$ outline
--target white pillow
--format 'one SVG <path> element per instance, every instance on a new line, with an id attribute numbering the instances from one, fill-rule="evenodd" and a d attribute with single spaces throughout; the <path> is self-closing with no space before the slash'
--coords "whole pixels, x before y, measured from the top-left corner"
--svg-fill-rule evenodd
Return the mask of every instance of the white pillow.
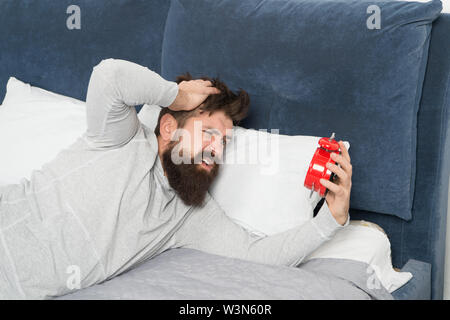
<path id="1" fill-rule="evenodd" d="M 250 129 L 246 129 L 235 126 L 232 140 L 226 148 L 224 162 L 218 177 L 210 189 L 210 193 L 231 219 L 255 234 L 264 235 L 272 235 L 289 229 L 302 224 L 313 217 L 313 210 L 321 198 L 315 191 L 310 199 L 310 190 L 304 187 L 304 181 L 309 164 L 317 147 L 320 137 L 308 136 L 290 136 Z M 349 142 L 345 142 L 348 149 Z"/>
<path id="2" fill-rule="evenodd" d="M 33 87 L 14 78 L 10 78 L 5 98 L 0 111 L 0 145 L 1 149 L 0 166 L 0 186 L 19 183 L 22 178 L 30 178 L 31 172 L 40 168 L 45 163 L 53 159 L 63 148 L 67 147 L 86 131 L 86 118 L 84 102 L 71 98 L 55 94 L 39 88 Z"/>
<path id="3" fill-rule="evenodd" d="M 389 240 L 385 233 L 379 230 L 372 224 L 361 221 L 351 221 L 347 227 L 337 232 L 333 239 L 325 243 L 306 258 L 304 262 L 317 258 L 328 258 L 347 259 L 359 261 L 366 263 L 371 267 L 367 271 L 370 281 L 367 285 L 372 285 L 374 289 L 380 284 L 386 288 L 391 293 L 405 284 L 412 278 L 411 272 L 398 272 L 393 269 L 391 258 L 391 250 Z M 370 277 L 371 274 L 375 274 L 381 283 L 377 283 L 376 278 Z"/>
<path id="4" fill-rule="evenodd" d="M 0 160 L 0 186 L 17 183 L 23 178 L 30 178 L 31 172 L 41 168 L 43 164 L 51 160 L 63 149 L 67 147 L 86 131 L 86 106 L 84 101 L 51 92 L 23 82 L 14 77 L 10 77 L 7 84 L 6 94 L 0 109 L 0 146 L 3 154 Z M 155 127 L 161 106 L 145 106 L 138 115 L 143 122 Z"/>
<path id="5" fill-rule="evenodd" d="M 40 102 L 45 101 L 64 101 L 71 102 L 78 105 L 85 107 L 85 102 L 77 99 L 58 94 L 36 87 L 30 85 L 19 80 L 14 77 L 10 77 L 7 83 L 6 94 L 4 99 L 2 105 L 6 105 L 10 103 L 24 102 L 29 101 L 36 101 Z"/>

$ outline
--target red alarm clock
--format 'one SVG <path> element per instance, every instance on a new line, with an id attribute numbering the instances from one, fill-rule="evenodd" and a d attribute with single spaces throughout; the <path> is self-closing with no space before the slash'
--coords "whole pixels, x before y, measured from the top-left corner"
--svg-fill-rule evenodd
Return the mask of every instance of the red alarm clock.
<path id="1" fill-rule="evenodd" d="M 332 181 L 336 175 L 328 169 L 325 165 L 329 162 L 336 164 L 336 162 L 331 159 L 331 153 L 341 154 L 340 148 L 338 142 L 334 140 L 335 134 L 334 132 L 330 138 L 321 138 L 319 141 L 319 146 L 316 150 L 311 161 L 305 178 L 304 185 L 307 188 L 311 190 L 310 198 L 314 191 L 318 192 L 321 197 L 325 197 L 327 190 L 325 186 L 320 183 L 320 179 L 324 179 Z"/>

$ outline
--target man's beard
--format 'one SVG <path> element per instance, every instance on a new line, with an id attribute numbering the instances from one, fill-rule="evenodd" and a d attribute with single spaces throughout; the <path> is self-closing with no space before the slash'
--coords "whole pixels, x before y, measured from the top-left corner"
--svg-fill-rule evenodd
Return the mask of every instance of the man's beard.
<path id="1" fill-rule="evenodd" d="M 176 164 L 172 161 L 171 156 L 172 151 L 175 147 L 177 143 L 171 143 L 163 153 L 162 163 L 168 179 L 169 185 L 174 189 L 185 204 L 191 206 L 201 206 L 205 198 L 207 192 L 210 186 L 218 174 L 219 170 L 219 166 L 215 161 L 208 173 L 206 169 L 200 168 L 201 164 L 195 164 L 193 159 L 202 159 L 202 157 L 192 157 L 190 163 L 186 164 L 184 163 Z"/>

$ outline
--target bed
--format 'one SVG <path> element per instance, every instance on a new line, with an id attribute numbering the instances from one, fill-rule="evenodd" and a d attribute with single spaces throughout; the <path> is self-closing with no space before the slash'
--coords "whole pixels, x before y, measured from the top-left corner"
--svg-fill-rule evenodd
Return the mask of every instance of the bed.
<path id="1" fill-rule="evenodd" d="M 278 10 L 284 14 L 295 6 L 295 1 L 250 1 L 254 6 L 247 17 L 232 25 L 247 30 L 246 36 L 239 36 L 235 29 L 222 29 L 220 22 L 228 17 L 211 10 L 210 1 L 203 0 L 192 15 L 192 1 L 186 0 L 118 0 L 114 2 L 81 0 L 76 2 L 82 16 L 79 25 L 72 20 L 76 10 L 69 10 L 69 1 L 2 0 L 0 7 L 0 98 L 4 96 L 6 81 L 13 75 L 39 87 L 82 100 L 86 97 L 87 84 L 93 67 L 105 58 L 112 57 L 130 60 L 148 67 L 173 81 L 176 74 L 186 71 L 199 75 L 209 72 L 218 74 L 235 88 L 246 87 L 252 98 L 252 112 L 242 126 L 248 128 L 281 128 L 281 133 L 328 136 L 330 127 L 336 128 L 343 137 L 361 145 L 363 141 L 369 141 L 367 148 L 355 148 L 355 169 L 362 173 L 355 180 L 350 213 L 352 219 L 372 221 L 382 227 L 390 239 L 394 267 L 413 273 L 411 281 L 390 295 L 385 291 L 364 287 L 367 278 L 354 279 L 354 274 L 345 273 L 349 265 L 353 268 L 368 267 L 341 260 L 342 268 L 333 274 L 329 261 L 312 260 L 296 268 L 262 265 L 186 249 L 169 250 L 115 278 L 95 286 L 59 298 L 62 299 L 332 299 L 443 299 L 446 226 L 450 164 L 450 40 L 450 14 L 440 14 L 429 29 L 429 43 L 421 56 L 424 60 L 419 72 L 424 73 L 415 95 L 417 108 L 405 122 L 402 113 L 391 113 L 390 118 L 398 125 L 387 125 L 376 128 L 360 119 L 361 109 L 354 113 L 346 109 L 351 116 L 344 119 L 337 103 L 353 102 L 343 98 L 334 104 L 332 90 L 310 91 L 311 95 L 329 98 L 327 106 L 315 109 L 294 91 L 284 90 L 279 83 L 291 83 L 295 78 L 281 77 L 282 73 L 268 77 L 269 65 L 276 65 L 278 61 L 287 61 L 297 54 L 307 60 L 312 51 L 302 53 L 266 46 L 266 56 L 256 55 L 252 48 L 267 35 L 288 42 L 295 38 L 296 30 L 273 34 L 268 27 L 265 34 L 258 31 L 258 10 L 262 7 L 261 17 L 271 19 L 279 27 Z M 388 168 L 401 168 L 405 159 L 383 156 L 376 149 L 382 145 L 395 154 L 405 141 L 385 138 L 401 136 L 407 124 L 412 165 L 408 169 L 408 188 L 398 190 L 398 194 L 384 194 L 380 184 L 390 179 L 397 191 L 402 176 L 390 174 Z M 329 291 L 314 290 L 306 291 L 303 280 L 306 275 L 312 276 L 320 283 L 328 284 Z M 217 11 L 237 4 L 234 0 L 218 2 Z M 365 123 L 359 134 L 351 124 L 357 122 Z M 343 61 L 337 53 L 332 58 L 334 65 Z M 315 70 L 311 70 L 311 76 L 304 85 L 314 82 Z M 364 104 L 368 96 L 360 96 L 356 103 Z M 342 90 L 356 81 L 343 82 Z M 186 39 L 186 34 L 193 30 L 198 32 Z M 290 69 L 280 62 L 278 70 Z M 341 289 L 336 291 L 332 284 L 338 283 Z M 195 17 L 198 23 L 193 23 L 188 17 Z M 309 72 L 306 63 L 301 72 Z M 379 130 L 384 134 L 376 139 Z M 382 196 L 390 199 L 381 202 Z M 213 23 L 206 29 L 205 23 Z M 368 192 L 372 186 L 376 191 Z"/>

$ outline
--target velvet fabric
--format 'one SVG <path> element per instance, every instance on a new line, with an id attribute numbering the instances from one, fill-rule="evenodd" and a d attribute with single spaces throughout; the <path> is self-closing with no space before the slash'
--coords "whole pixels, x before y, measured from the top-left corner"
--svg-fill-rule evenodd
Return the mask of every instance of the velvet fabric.
<path id="1" fill-rule="evenodd" d="M 407 272 L 411 272 L 414 276 L 409 282 L 392 293 L 392 296 L 397 300 L 429 300 L 431 297 L 431 264 L 412 259 L 410 259 L 403 267 L 400 271 Z"/>
<path id="2" fill-rule="evenodd" d="M 50 90 L 79 99 L 85 100 L 88 82 L 93 66 L 97 65 L 102 59 L 111 57 L 124 59 L 145 65 L 159 73 L 160 69 L 162 37 L 169 4 L 168 0 L 116 0 L 112 1 L 72 0 L 1 0 L 0 5 L 0 85 L 0 102 L 3 101 L 7 80 L 11 75 L 25 82 L 31 83 Z M 80 29 L 69 29 L 66 23 L 72 24 L 73 11 L 67 10 L 72 3 L 80 8 Z"/>
<path id="3" fill-rule="evenodd" d="M 445 254 L 449 175 L 450 175 L 450 41 L 450 14 L 442 14 L 433 24 L 427 67 L 418 117 L 417 136 L 417 166 L 415 194 L 412 214 L 413 219 L 408 222 L 393 217 L 360 210 L 350 210 L 352 219 L 365 219 L 376 223 L 383 227 L 391 241 L 393 265 L 401 268 L 410 258 L 431 263 L 432 299 L 439 299 L 443 298 Z"/>

